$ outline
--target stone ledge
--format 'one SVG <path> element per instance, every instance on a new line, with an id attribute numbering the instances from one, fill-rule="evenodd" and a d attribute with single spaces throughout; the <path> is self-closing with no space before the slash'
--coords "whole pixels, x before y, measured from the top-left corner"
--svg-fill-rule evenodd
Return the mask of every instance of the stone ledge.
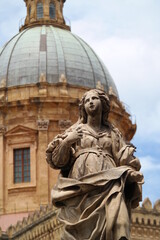
<path id="1" fill-rule="evenodd" d="M 19 188 L 16 184 L 16 186 L 8 189 L 8 193 L 11 194 L 25 192 L 33 192 L 34 191 L 35 193 L 36 189 L 36 186 L 19 186 Z"/>

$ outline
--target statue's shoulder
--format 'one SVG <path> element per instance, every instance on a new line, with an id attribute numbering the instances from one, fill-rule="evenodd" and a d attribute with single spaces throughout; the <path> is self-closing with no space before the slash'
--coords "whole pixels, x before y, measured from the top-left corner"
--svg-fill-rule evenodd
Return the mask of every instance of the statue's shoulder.
<path id="1" fill-rule="evenodd" d="M 68 133 L 73 131 L 79 126 L 83 125 L 80 121 L 79 119 L 78 121 L 71 126 L 67 129 L 66 129 L 64 133 Z"/>
<path id="2" fill-rule="evenodd" d="M 110 123 L 109 126 L 110 124 L 111 134 L 112 136 L 118 138 L 122 138 L 122 134 L 118 128 L 114 126 L 115 125 Z"/>

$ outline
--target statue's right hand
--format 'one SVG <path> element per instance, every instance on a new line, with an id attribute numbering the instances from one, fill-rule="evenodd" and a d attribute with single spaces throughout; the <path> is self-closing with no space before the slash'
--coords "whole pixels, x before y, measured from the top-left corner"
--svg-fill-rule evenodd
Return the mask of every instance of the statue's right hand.
<path id="1" fill-rule="evenodd" d="M 83 133 L 81 127 L 80 126 L 78 127 L 74 130 L 73 131 L 68 133 L 68 135 L 65 139 L 65 143 L 69 145 L 71 145 L 75 143 L 83 137 Z"/>

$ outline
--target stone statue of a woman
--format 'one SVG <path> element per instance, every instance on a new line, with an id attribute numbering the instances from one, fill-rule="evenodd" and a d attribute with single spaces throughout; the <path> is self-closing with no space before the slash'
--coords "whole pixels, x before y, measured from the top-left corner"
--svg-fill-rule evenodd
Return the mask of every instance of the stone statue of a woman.
<path id="1" fill-rule="evenodd" d="M 53 169 L 61 169 L 57 183 L 52 191 L 52 200 L 54 205 L 60 208 L 59 215 L 59 219 L 64 225 L 63 233 L 61 239 L 66 240 L 111 240 L 130 239 L 130 209 L 137 207 L 141 198 L 141 185 L 143 182 L 143 176 L 139 171 L 141 166 L 139 160 L 133 155 L 135 150 L 134 146 L 130 144 L 126 144 L 122 137 L 121 132 L 108 122 L 108 116 L 110 108 L 110 103 L 108 97 L 103 90 L 91 90 L 84 94 L 80 103 L 80 114 L 78 122 L 67 130 L 53 139 L 49 145 L 47 151 L 47 161 Z"/>

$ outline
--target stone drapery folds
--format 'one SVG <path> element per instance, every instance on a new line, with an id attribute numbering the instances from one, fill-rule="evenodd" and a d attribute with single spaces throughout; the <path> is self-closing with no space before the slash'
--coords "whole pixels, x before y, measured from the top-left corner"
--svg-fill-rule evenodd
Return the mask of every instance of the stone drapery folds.
<path id="1" fill-rule="evenodd" d="M 65 225 L 61 239 L 64 240 L 80 240 L 84 239 L 89 240 L 118 240 L 123 237 L 130 239 L 130 214 L 131 208 L 137 207 L 141 198 L 141 185 L 143 182 L 143 176 L 139 171 L 141 166 L 139 161 L 134 155 L 135 147 L 130 144 L 126 144 L 118 130 L 108 122 L 109 104 L 108 96 L 101 90 L 90 90 L 83 97 L 80 104 L 80 117 L 77 123 L 65 131 L 65 133 L 59 135 L 50 143 L 46 152 L 48 162 L 53 169 L 61 169 L 56 186 L 52 189 L 52 201 L 54 205 L 60 208 L 59 219 Z"/>

